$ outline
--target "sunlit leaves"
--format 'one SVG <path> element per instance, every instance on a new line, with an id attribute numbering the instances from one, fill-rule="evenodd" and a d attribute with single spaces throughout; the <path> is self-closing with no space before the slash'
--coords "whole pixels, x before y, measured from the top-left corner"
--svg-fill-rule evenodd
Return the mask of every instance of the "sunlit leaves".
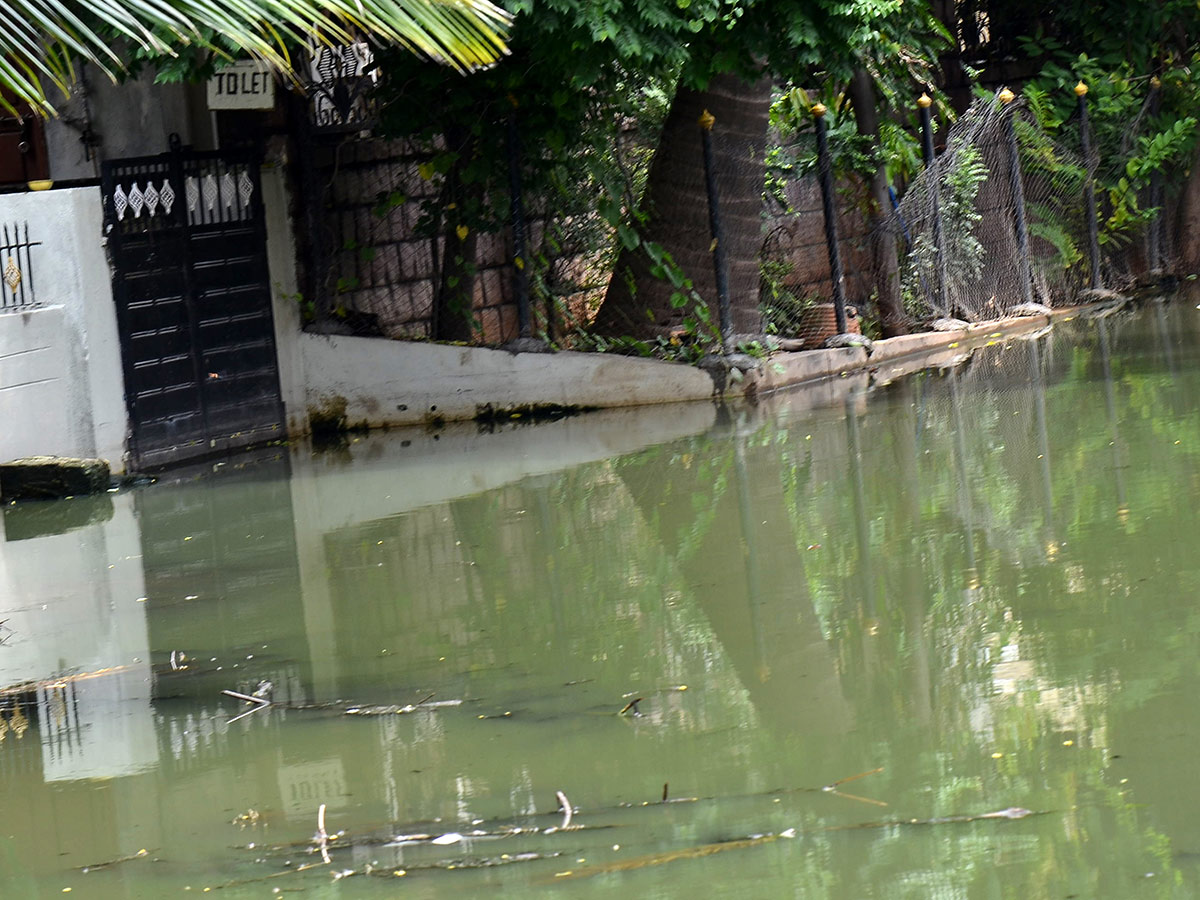
<path id="1" fill-rule="evenodd" d="M 464 71 L 491 64 L 503 55 L 510 15 L 487 0 L 182 0 L 7 0 L 3 7 L 5 27 L 0 33 L 0 87 L 16 102 L 25 102 L 44 112 L 53 112 L 52 87 L 66 94 L 75 78 L 74 59 L 95 63 L 113 78 L 126 70 L 126 58 L 160 58 L 168 61 L 196 47 L 219 59 L 242 53 L 258 58 L 290 77 L 299 67 L 295 51 L 312 39 L 343 43 L 362 33 Z M 0 99 L 10 109 L 10 99 Z"/>

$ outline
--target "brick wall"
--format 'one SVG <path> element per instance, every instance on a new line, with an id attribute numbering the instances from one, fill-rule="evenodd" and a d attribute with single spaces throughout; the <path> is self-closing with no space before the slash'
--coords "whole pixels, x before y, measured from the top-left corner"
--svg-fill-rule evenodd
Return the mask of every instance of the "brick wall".
<path id="1" fill-rule="evenodd" d="M 814 298 L 820 301 L 832 301 L 832 285 L 821 195 L 818 179 L 814 176 L 791 182 L 787 187 L 787 200 L 793 212 L 768 216 L 764 253 L 766 258 L 786 263 L 791 270 L 782 277 L 783 285 L 798 298 Z M 865 213 L 867 200 L 866 187 L 860 183 L 845 181 L 837 187 L 838 231 L 846 300 L 865 310 L 873 290 L 873 266 L 868 245 L 868 231 Z"/>
<path id="2" fill-rule="evenodd" d="M 429 338 L 437 277 L 435 262 L 441 258 L 445 241 L 418 236 L 421 201 L 434 198 L 438 183 L 421 177 L 419 167 L 427 158 L 405 142 L 370 139 L 325 149 L 320 165 L 328 185 L 324 237 L 332 253 L 332 265 L 323 287 L 334 297 L 334 305 L 372 316 L 381 334 L 393 338 Z M 783 284 L 799 298 L 831 299 L 832 291 L 819 184 L 814 176 L 791 183 L 787 191 L 792 213 L 769 216 L 764 225 L 764 255 L 791 266 Z M 480 328 L 475 343 L 494 346 L 517 336 L 517 313 L 513 274 L 511 236 L 507 230 L 498 234 L 478 234 L 475 246 L 476 268 L 472 309 Z M 604 295 L 606 275 L 569 249 L 550 266 L 551 289 L 558 288 L 554 310 L 535 309 L 535 315 L 546 316 L 555 335 L 572 326 L 586 327 Z M 839 231 L 847 301 L 864 309 L 872 293 L 872 267 L 867 242 L 864 185 L 847 181 L 838 188 Z M 543 244 L 543 229 L 536 219 L 530 225 L 529 243 L 535 253 Z M 388 205 L 387 198 L 402 195 L 405 202 Z"/>

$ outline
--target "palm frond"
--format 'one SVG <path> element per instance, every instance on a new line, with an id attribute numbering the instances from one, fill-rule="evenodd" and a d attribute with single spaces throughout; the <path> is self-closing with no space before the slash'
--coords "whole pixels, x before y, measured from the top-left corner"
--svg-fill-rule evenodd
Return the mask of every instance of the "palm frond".
<path id="1" fill-rule="evenodd" d="M 414 53 L 465 72 L 492 64 L 505 54 L 511 15 L 489 0 L 0 0 L 0 107 L 12 111 L 17 104 L 28 104 L 44 114 L 55 114 L 48 88 L 67 93 L 74 78 L 71 59 L 90 62 L 115 79 L 126 66 L 118 47 L 124 43 L 151 55 L 170 57 L 187 47 L 199 47 L 228 58 L 228 47 L 263 61 L 290 79 L 299 78 L 291 50 L 311 42 L 346 43 L 365 35 L 374 42 L 397 44 Z"/>

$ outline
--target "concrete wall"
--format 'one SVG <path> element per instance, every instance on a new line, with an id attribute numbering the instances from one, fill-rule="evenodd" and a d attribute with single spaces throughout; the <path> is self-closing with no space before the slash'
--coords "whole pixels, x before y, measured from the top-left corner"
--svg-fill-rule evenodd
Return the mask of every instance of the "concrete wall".
<path id="1" fill-rule="evenodd" d="M 41 243 L 31 251 L 36 308 L 0 313 L 0 460 L 29 455 L 57 455 L 107 458 L 115 472 L 123 472 L 128 427 L 119 343 L 108 262 L 103 248 L 101 199 L 97 187 L 0 195 L 0 222 L 29 222 L 30 239 Z"/>
<path id="2" fill-rule="evenodd" d="M 348 426 L 366 422 L 374 426 L 403 425 L 472 418 L 489 404 L 496 411 L 527 406 L 617 407 L 656 404 L 681 399 L 709 398 L 714 392 L 713 380 L 706 372 L 688 365 L 594 353 L 514 354 L 500 350 L 301 333 L 297 336 L 302 359 L 308 416 L 344 415 Z"/>
<path id="3" fill-rule="evenodd" d="M 55 98 L 60 117 L 47 121 L 45 128 L 51 176 L 56 181 L 99 178 L 101 160 L 158 154 L 168 151 L 168 135 L 178 132 L 184 144 L 195 144 L 200 150 L 211 147 L 211 123 L 204 104 L 203 85 L 153 84 L 154 71 L 146 71 L 136 80 L 115 84 L 93 67 L 82 67 L 86 78 L 75 85 L 68 99 Z M 90 160 L 81 136 L 89 123 L 99 142 L 92 150 Z"/>

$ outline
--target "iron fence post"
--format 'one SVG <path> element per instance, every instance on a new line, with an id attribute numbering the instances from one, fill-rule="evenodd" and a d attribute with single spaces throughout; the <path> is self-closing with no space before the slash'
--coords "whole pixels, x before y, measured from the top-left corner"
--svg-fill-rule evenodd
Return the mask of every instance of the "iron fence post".
<path id="1" fill-rule="evenodd" d="M 718 298 L 719 324 L 723 349 L 727 352 L 731 351 L 732 317 L 729 293 L 726 253 L 712 145 L 712 128 L 716 120 L 706 108 L 699 119 L 708 202 L 715 279 Z"/>
<path id="2" fill-rule="evenodd" d="M 1087 219 L 1088 244 L 1091 272 L 1091 287 L 1098 291 L 1102 286 L 1094 180 L 1094 171 L 1092 163 L 1092 151 L 1087 100 L 1088 87 L 1081 79 L 1074 88 L 1077 99 L 1080 124 L 1080 142 L 1086 173 L 1084 188 L 1084 212 Z"/>
<path id="3" fill-rule="evenodd" d="M 848 331 L 848 326 L 844 293 L 843 272 L 838 241 L 832 167 L 828 143 L 827 128 L 824 117 L 827 111 L 823 104 L 817 103 L 810 108 L 814 118 L 817 142 L 819 181 L 822 195 L 825 233 L 831 273 L 832 289 L 838 333 L 843 334 Z"/>
<path id="4" fill-rule="evenodd" d="M 515 110 L 509 114 L 507 122 L 507 148 L 509 175 L 511 224 L 513 237 L 514 284 L 517 304 L 519 337 L 526 338 L 531 337 L 531 324 L 529 286 L 526 268 L 526 226 L 523 207 L 522 182 L 520 168 L 520 140 Z"/>
<path id="5" fill-rule="evenodd" d="M 924 93 L 917 99 L 920 115 L 924 160 L 930 192 L 932 220 L 932 231 L 938 278 L 937 299 L 939 306 L 944 314 L 947 310 L 947 268 L 943 240 L 942 224 L 940 212 L 940 177 L 934 148 L 932 122 L 932 99 Z"/>
<path id="6" fill-rule="evenodd" d="M 1009 111 L 1005 118 L 1005 131 L 1009 149 L 1010 165 L 1009 170 L 1015 229 L 1017 242 L 1019 275 L 1021 282 L 1022 300 L 1027 303 L 1032 302 L 1032 282 L 1029 255 L 1029 245 L 1020 158 L 1014 118 L 1015 113 L 1010 106 L 1016 97 L 1008 88 L 1004 88 L 997 95 L 1004 107 Z"/>
<path id="7" fill-rule="evenodd" d="M 1161 171 L 1157 170 L 1151 175 L 1150 192 L 1150 205 L 1158 210 L 1149 226 L 1147 254 L 1148 267 L 1151 272 L 1158 272 L 1162 270 L 1163 180 Z M 1148 102 L 1150 116 L 1155 116 L 1159 113 L 1161 102 L 1161 80 L 1156 76 L 1150 79 L 1150 94 Z"/>

